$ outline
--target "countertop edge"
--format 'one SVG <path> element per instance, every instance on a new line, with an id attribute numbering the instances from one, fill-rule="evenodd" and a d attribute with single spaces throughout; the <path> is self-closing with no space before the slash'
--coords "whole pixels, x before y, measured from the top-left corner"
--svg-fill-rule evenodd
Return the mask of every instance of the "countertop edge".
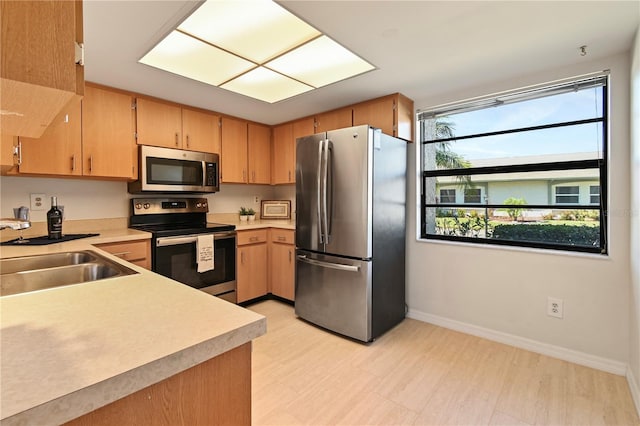
<path id="1" fill-rule="evenodd" d="M 266 317 L 257 320 L 201 343 L 177 352 L 124 373 L 19 413 L 1 420 L 0 423 L 4 426 L 31 424 L 48 425 L 57 425 L 74 419 L 131 394 L 168 378 L 248 342 L 266 333 Z"/>

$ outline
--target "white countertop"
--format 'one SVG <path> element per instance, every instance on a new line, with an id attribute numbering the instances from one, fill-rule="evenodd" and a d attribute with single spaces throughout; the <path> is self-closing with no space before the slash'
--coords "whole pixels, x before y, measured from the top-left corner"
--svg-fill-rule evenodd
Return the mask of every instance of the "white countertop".
<path id="1" fill-rule="evenodd" d="M 135 270 L 138 274 L 0 298 L 1 389 L 1 425 L 26 424 L 59 424 L 91 411 L 254 339 L 266 332 L 266 319 L 260 315 L 131 264 L 96 248 L 91 244 L 150 238 L 148 233 L 126 229 L 100 231 L 100 236 L 45 246 L 16 247 L 1 246 L 0 256 L 5 257 L 88 249 L 94 250 Z"/>

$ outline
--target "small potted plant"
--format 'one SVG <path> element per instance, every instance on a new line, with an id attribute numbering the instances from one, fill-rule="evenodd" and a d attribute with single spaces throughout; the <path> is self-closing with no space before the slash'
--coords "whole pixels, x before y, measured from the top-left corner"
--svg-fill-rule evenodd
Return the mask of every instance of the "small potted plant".
<path id="1" fill-rule="evenodd" d="M 246 207 L 241 207 L 239 211 L 240 221 L 247 221 L 249 216 L 249 209 L 245 208 Z"/>
<path id="2" fill-rule="evenodd" d="M 255 212 L 253 208 L 248 208 L 250 209 L 247 209 L 248 220 L 251 221 L 255 221 Z"/>

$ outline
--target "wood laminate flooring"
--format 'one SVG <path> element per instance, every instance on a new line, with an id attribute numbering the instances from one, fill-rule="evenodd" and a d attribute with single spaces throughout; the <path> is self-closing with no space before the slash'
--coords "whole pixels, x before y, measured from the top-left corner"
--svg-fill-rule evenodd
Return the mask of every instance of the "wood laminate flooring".
<path id="1" fill-rule="evenodd" d="M 253 425 L 618 425 L 640 425 L 625 378 L 568 362 L 410 319 L 403 322 L 369 345 L 354 342 L 311 325 L 297 318 L 291 306 L 275 301 L 263 301 L 248 308 L 267 317 L 267 333 L 254 341 L 252 387 Z"/>

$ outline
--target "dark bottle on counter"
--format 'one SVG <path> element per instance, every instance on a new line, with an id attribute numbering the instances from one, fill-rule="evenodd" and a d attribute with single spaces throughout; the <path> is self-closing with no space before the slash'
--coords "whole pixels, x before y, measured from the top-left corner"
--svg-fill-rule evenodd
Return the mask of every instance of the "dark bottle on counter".
<path id="1" fill-rule="evenodd" d="M 58 209 L 57 204 L 57 197 L 53 196 L 51 199 L 51 209 L 47 213 L 48 239 L 62 239 L 62 212 Z"/>

